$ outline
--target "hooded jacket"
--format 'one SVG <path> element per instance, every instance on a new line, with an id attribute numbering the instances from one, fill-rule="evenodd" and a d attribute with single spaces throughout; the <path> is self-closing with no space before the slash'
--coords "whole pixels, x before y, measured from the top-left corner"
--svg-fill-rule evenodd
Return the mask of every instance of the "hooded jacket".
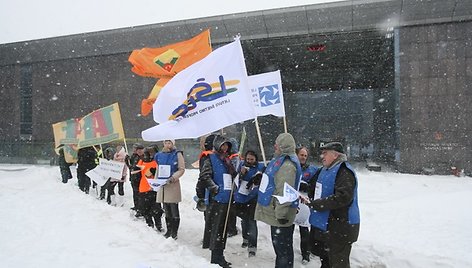
<path id="1" fill-rule="evenodd" d="M 287 227 L 292 225 L 296 215 L 297 209 L 296 207 L 291 207 L 292 203 L 288 202 L 281 205 L 276 198 L 272 197 L 269 206 L 263 206 L 258 203 L 256 207 L 255 218 L 257 220 L 262 221 L 272 226 L 281 227 Z M 291 161 L 287 157 L 277 172 L 274 176 L 275 188 L 273 195 L 283 196 L 284 183 L 286 182 L 297 190 L 299 185 L 295 185 L 297 181 L 297 166 L 300 163 L 295 163 Z M 276 142 L 280 150 L 280 154 L 275 157 L 295 155 L 295 141 L 292 135 L 287 133 L 282 133 L 277 137 Z M 282 224 L 278 220 L 287 220 L 287 222 Z"/>
<path id="2" fill-rule="evenodd" d="M 199 181 L 199 187 L 207 189 L 211 192 L 215 194 L 218 190 L 218 186 L 214 179 L 214 175 L 212 163 L 210 157 L 206 157 L 203 161 L 202 166 L 200 170 Z M 229 144 L 228 145 L 228 152 L 231 152 L 232 145 L 230 141 L 224 137 L 217 134 L 213 141 L 214 153 L 218 157 L 223 160 L 224 164 L 227 169 L 228 173 L 235 173 L 231 175 L 236 175 L 236 172 L 234 168 L 231 164 L 227 154 L 223 155 L 220 151 L 221 146 L 225 143 Z"/>

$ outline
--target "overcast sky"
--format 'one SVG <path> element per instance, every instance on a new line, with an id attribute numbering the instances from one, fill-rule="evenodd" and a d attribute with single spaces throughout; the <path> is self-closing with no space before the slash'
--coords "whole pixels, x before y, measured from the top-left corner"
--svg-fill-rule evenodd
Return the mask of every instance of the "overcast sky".
<path id="1" fill-rule="evenodd" d="M 321 3 L 343 1 L 343 0 L 250 0 L 217 1 L 211 0 L 187 1 L 132 0 L 127 1 L 123 0 L 0 0 L 0 44 L 59 36 L 112 29 L 149 24 L 218 15 L 237 13 L 242 12 Z"/>

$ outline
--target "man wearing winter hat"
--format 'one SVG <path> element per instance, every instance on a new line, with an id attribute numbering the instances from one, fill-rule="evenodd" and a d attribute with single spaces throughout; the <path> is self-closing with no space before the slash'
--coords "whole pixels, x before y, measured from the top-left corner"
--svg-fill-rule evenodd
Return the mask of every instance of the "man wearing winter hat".
<path id="1" fill-rule="evenodd" d="M 323 166 L 314 176 L 314 178 L 308 187 L 308 198 L 303 199 L 303 202 L 307 204 L 311 209 L 310 221 L 311 229 L 312 250 L 314 254 L 319 255 L 322 263 L 322 267 L 341 267 L 345 268 L 350 267 L 349 257 L 352 245 L 357 240 L 359 233 L 360 220 L 357 193 L 357 178 L 353 169 L 347 161 L 342 144 L 338 142 L 332 142 L 319 147 L 322 151 L 321 156 Z"/>
<path id="2" fill-rule="evenodd" d="M 299 185 L 302 174 L 300 163 L 295 153 L 295 141 L 292 135 L 288 133 L 282 133 L 277 138 L 275 144 L 275 157 L 268 165 L 262 177 L 259 189 L 255 215 L 255 219 L 266 223 L 271 226 L 271 235 L 273 247 L 276 254 L 275 268 L 288 268 L 293 267 L 294 263 L 293 241 L 294 221 L 297 212 L 298 200 L 291 202 L 281 203 L 272 195 L 284 196 L 284 184 L 286 183 L 298 190 Z"/>

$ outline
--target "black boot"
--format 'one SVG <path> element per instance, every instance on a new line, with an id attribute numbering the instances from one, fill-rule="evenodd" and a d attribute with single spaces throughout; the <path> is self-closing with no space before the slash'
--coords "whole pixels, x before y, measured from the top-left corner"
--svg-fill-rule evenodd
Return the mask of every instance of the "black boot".
<path id="1" fill-rule="evenodd" d="M 162 209 L 160 206 L 155 205 L 153 209 L 153 216 L 155 225 L 158 232 L 162 232 L 163 231 L 162 227 L 162 223 L 161 219 L 163 214 L 163 210 Z"/>
<path id="2" fill-rule="evenodd" d="M 177 240 L 177 235 L 180 222 L 180 218 L 174 218 L 173 220 L 171 236 L 174 240 Z"/>
<path id="3" fill-rule="evenodd" d="M 161 218 L 156 216 L 154 216 L 154 220 L 156 228 L 158 232 L 162 232 L 163 231 L 162 226 Z"/>
<path id="4" fill-rule="evenodd" d="M 164 235 L 165 238 L 169 238 L 171 236 L 172 232 L 172 224 L 171 219 L 166 217 L 165 219 L 166 223 L 166 233 Z"/>
<path id="5" fill-rule="evenodd" d="M 153 228 L 154 226 L 153 218 L 151 216 L 145 215 L 147 216 L 144 216 L 146 223 L 149 227 Z"/>
<path id="6" fill-rule="evenodd" d="M 215 250 L 211 250 L 211 263 L 213 264 L 217 264 L 221 267 L 227 268 L 231 268 L 231 263 L 226 261 L 223 254 L 223 249 L 213 249 Z"/>

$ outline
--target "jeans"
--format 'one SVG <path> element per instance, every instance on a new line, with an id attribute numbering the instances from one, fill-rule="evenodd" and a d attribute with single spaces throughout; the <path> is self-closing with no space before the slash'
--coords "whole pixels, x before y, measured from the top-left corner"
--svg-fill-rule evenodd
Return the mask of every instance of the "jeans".
<path id="1" fill-rule="evenodd" d="M 293 268 L 294 260 L 293 243 L 293 239 L 294 225 L 287 227 L 281 227 L 271 226 L 271 235 L 273 247 L 276 254 L 276 259 L 275 268 Z"/>
<path id="2" fill-rule="evenodd" d="M 248 241 L 248 251 L 251 252 L 256 252 L 257 246 L 258 229 L 256 220 L 252 219 L 244 218 L 241 221 L 242 233 L 243 239 Z"/>

